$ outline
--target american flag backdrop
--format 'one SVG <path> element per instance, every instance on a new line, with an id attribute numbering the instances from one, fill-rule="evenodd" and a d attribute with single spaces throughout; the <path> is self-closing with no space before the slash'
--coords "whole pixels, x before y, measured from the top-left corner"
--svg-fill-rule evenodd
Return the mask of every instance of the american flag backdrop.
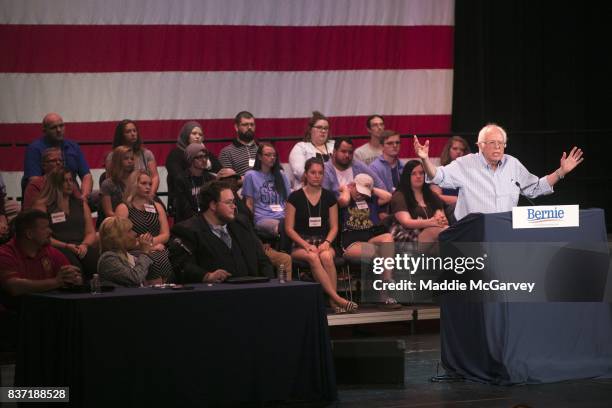
<path id="1" fill-rule="evenodd" d="M 234 137 L 233 118 L 238 111 L 249 110 L 257 117 L 257 137 L 297 136 L 303 134 L 311 110 L 319 110 L 331 118 L 332 135 L 366 135 L 365 118 L 374 112 L 386 116 L 386 126 L 404 133 L 433 133 L 450 131 L 452 93 L 454 0 L 116 0 L 0 0 L 0 45 L 3 52 L 0 61 L 0 132 L 2 144 L 28 143 L 41 135 L 41 121 L 46 112 L 60 112 L 66 123 L 66 138 L 78 141 L 108 141 L 108 145 L 82 146 L 91 167 L 102 167 L 102 157 L 109 149 L 116 122 L 127 117 L 137 121 L 144 141 L 175 139 L 184 120 L 198 120 L 203 124 L 206 144 L 217 153 L 225 143 L 214 143 L 215 138 Z M 0 171 L 22 171 L 24 147 L 0 147 Z M 173 143 L 149 146 L 162 166 Z M 278 143 L 282 161 L 286 161 L 292 142 Z M 443 139 L 433 139 L 432 154 L 439 153 Z M 413 155 L 410 143 L 404 142 L 402 157 Z"/>

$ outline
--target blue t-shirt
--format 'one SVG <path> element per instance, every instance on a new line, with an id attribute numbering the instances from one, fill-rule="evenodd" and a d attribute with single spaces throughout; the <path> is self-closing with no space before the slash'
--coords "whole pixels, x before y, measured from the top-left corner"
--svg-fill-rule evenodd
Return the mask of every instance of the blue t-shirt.
<path id="1" fill-rule="evenodd" d="M 254 218 L 256 223 L 263 219 L 283 219 L 285 215 L 286 198 L 282 200 L 280 193 L 276 189 L 274 183 L 274 176 L 270 173 L 266 174 L 260 171 L 254 170 L 250 170 L 245 174 L 242 191 L 243 197 L 250 197 L 253 199 L 254 213 Z M 286 190 L 286 197 L 291 193 L 289 183 L 285 175 L 281 173 Z"/>
<path id="2" fill-rule="evenodd" d="M 65 167 L 70 170 L 75 180 L 77 175 L 82 180 L 85 175 L 91 172 L 78 143 L 64 139 L 62 143 L 58 146 L 61 149 Z M 41 160 L 43 154 L 46 149 L 54 146 L 50 144 L 43 136 L 30 144 L 26 149 L 24 161 L 24 177 L 25 182 L 30 177 L 43 175 Z"/>

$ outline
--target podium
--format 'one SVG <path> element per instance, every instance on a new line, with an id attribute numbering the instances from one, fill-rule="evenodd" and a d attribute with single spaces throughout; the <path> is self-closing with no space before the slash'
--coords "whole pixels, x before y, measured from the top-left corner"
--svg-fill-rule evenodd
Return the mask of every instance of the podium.
<path id="1" fill-rule="evenodd" d="M 447 369 L 475 381 L 497 384 L 528 384 L 554 382 L 575 379 L 612 377 L 612 304 L 607 301 L 586 301 L 490 302 L 458 301 L 449 296 L 442 296 L 440 300 L 441 326 L 441 359 Z M 601 209 L 580 210 L 579 227 L 530 229 L 512 229 L 512 213 L 472 214 L 442 233 L 439 238 L 441 244 L 458 242 L 511 243 L 528 246 L 537 243 L 572 242 L 607 247 L 604 213 Z M 588 262 L 584 262 L 582 269 L 588 269 Z M 604 286 L 610 287 L 611 282 L 604 281 Z"/>

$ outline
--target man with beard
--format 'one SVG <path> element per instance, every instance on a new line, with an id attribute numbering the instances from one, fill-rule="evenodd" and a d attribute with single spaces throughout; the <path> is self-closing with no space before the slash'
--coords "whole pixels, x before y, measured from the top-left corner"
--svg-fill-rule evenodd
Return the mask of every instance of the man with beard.
<path id="1" fill-rule="evenodd" d="M 258 148 L 257 144 L 254 139 L 255 137 L 255 118 L 249 111 L 240 111 L 235 118 L 235 127 L 237 138 L 229 145 L 224 147 L 221 151 L 219 156 L 219 160 L 223 168 L 233 168 L 241 177 L 254 166 L 255 160 Z"/>
<path id="2" fill-rule="evenodd" d="M 339 138 L 335 140 L 334 149 L 332 160 L 325 163 L 324 170 L 323 188 L 335 193 L 338 199 L 341 187 L 345 187 L 354 182 L 355 176 L 364 173 L 369 175 L 373 180 L 375 188 L 382 190 L 382 196 L 391 195 L 385 191 L 385 186 L 381 179 L 366 165 L 362 162 L 353 159 L 353 144 L 351 140 L 347 138 Z"/>
<path id="3" fill-rule="evenodd" d="M 24 175 L 22 179 L 22 190 L 23 192 L 30 178 L 43 175 L 43 169 L 41 163 L 42 156 L 46 149 L 56 147 L 60 149 L 63 165 L 70 170 L 75 181 L 77 174 L 81 181 L 80 190 L 85 201 L 92 191 L 93 181 L 89 167 L 81 150 L 77 143 L 64 138 L 65 126 L 62 117 L 56 113 L 48 113 L 43 120 L 43 136 L 29 145 L 26 150 L 24 164 Z"/>
<path id="4" fill-rule="evenodd" d="M 14 221 L 16 236 L 6 244 L 0 247 L 0 286 L 5 294 L 14 296 L 56 289 L 64 286 L 82 283 L 81 273 L 78 268 L 70 264 L 64 255 L 50 245 L 51 232 L 48 215 L 40 210 L 25 210 L 18 215 Z"/>
<path id="5" fill-rule="evenodd" d="M 237 218 L 235 214 L 236 207 L 234 194 L 229 184 L 223 181 L 215 180 L 205 185 L 200 192 L 200 203 L 204 212 L 173 226 L 171 234 L 187 248 L 190 255 L 184 260 L 182 269 L 177 275 L 181 283 L 222 282 L 231 276 L 237 277 L 244 276 L 264 276 L 273 277 L 274 273 L 273 268 L 251 226 L 241 218 Z"/>
<path id="6" fill-rule="evenodd" d="M 368 117 L 366 121 L 366 128 L 370 136 L 370 140 L 365 144 L 356 149 L 354 153 L 355 158 L 369 165 L 383 153 L 383 146 L 381 145 L 380 138 L 385 129 L 384 118 L 381 116 L 376 114 Z"/>

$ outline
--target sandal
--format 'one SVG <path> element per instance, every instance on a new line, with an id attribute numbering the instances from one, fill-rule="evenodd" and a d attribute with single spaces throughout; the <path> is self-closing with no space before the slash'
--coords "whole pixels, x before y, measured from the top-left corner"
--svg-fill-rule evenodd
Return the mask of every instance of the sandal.
<path id="1" fill-rule="evenodd" d="M 334 314 L 343 314 L 347 312 L 343 307 L 337 306 L 335 307 L 334 308 Z"/>
<path id="2" fill-rule="evenodd" d="M 338 313 L 353 313 L 357 312 L 358 308 L 359 307 L 357 303 L 353 302 L 354 301 L 345 300 L 346 304 L 345 302 L 343 306 L 339 306 L 335 309 L 339 309 L 342 311 Z"/>

